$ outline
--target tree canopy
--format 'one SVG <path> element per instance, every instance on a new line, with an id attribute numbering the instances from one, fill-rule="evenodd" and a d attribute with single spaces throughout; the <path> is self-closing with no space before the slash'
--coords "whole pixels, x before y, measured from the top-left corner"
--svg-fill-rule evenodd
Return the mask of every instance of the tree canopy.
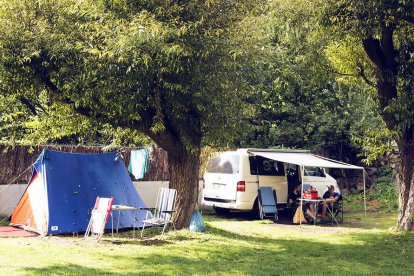
<path id="1" fill-rule="evenodd" d="M 374 98 L 377 104 L 377 108 L 389 131 L 398 146 L 400 160 L 399 177 L 399 212 L 398 227 L 401 229 L 414 230 L 414 179 L 413 175 L 414 165 L 412 158 L 414 151 L 414 126 L 413 121 L 414 117 L 414 26 L 414 2 L 409 0 L 375 1 L 358 1 L 342 0 L 340 1 L 327 1 L 323 10 L 325 24 L 332 32 L 338 44 L 350 44 L 346 48 L 351 51 L 342 57 L 348 57 L 349 66 L 342 66 L 355 73 L 374 89 L 376 93 Z"/>
<path id="2" fill-rule="evenodd" d="M 378 154 L 383 154 L 394 139 L 398 143 L 401 159 L 400 218 L 414 217 L 414 190 L 413 163 L 408 160 L 414 151 L 413 51 L 414 47 L 413 16 L 414 3 L 409 0 L 378 1 L 346 0 L 335 1 L 283 0 L 260 1 L 196 0 L 177 1 L 87 0 L 20 1 L 0 0 L 0 141 L 8 143 L 89 143 L 139 145 L 155 143 L 169 152 L 170 186 L 178 190 L 177 226 L 185 226 L 195 205 L 198 191 L 198 173 L 200 149 L 204 145 L 222 147 L 281 147 L 304 148 L 327 152 L 331 157 L 352 162 L 363 152 L 371 161 Z M 402 228 L 411 229 L 413 224 L 401 219 Z"/>
<path id="3" fill-rule="evenodd" d="M 55 114 L 67 114 L 47 126 L 51 129 L 59 129 L 59 120 L 63 120 L 68 130 L 72 126 L 79 128 L 72 133 L 84 133 L 94 125 L 109 125 L 110 129 L 124 129 L 143 133 L 169 152 L 170 174 L 170 186 L 178 189 L 179 225 L 183 226 L 189 221 L 188 213 L 194 209 L 197 196 L 199 153 L 203 139 L 226 139 L 239 124 L 238 113 L 243 112 L 241 96 L 243 82 L 237 77 L 238 45 L 232 36 L 243 31 L 237 26 L 250 9 L 248 1 L 128 1 L 83 1 L 67 0 L 45 1 L 11 1 L 5 0 L 0 2 L 0 53 L 1 91 L 4 96 L 16 95 L 14 100 L 27 107 L 32 116 L 32 123 L 37 120 L 34 116 L 54 107 L 53 114 L 44 116 L 42 122 L 47 122 Z M 188 215 L 180 215 L 182 211 Z"/>

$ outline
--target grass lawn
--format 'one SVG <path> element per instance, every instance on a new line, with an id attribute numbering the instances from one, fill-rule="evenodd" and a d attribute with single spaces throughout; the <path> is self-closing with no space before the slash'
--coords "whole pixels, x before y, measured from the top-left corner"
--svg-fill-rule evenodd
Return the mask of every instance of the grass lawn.
<path id="1" fill-rule="evenodd" d="M 346 213 L 346 223 L 340 226 L 315 226 L 307 225 L 300 227 L 296 225 L 271 223 L 267 221 L 253 221 L 238 215 L 225 218 L 208 215 L 204 215 L 208 228 L 208 233 L 191 233 L 187 231 L 170 232 L 162 239 L 135 239 L 123 238 L 121 243 L 113 244 L 107 235 L 99 245 L 91 241 L 86 241 L 81 237 L 47 237 L 25 238 L 0 238 L 0 275 L 51 275 L 154 274 L 174 275 L 178 274 L 269 275 L 307 274 L 314 275 L 362 274 L 383 275 L 414 275 L 414 235 L 396 232 L 390 228 L 395 224 L 395 215 L 374 213 L 369 213 L 367 219 L 363 220 L 363 214 L 355 212 Z"/>

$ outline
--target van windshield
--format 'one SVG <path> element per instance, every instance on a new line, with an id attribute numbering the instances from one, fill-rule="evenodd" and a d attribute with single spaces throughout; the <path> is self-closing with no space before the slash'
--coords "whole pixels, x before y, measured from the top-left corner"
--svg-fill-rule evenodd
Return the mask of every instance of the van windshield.
<path id="1" fill-rule="evenodd" d="M 240 158 L 239 155 L 235 154 L 222 154 L 210 160 L 207 166 L 207 173 L 214 173 L 233 174 L 237 174 L 239 171 L 239 162 Z"/>

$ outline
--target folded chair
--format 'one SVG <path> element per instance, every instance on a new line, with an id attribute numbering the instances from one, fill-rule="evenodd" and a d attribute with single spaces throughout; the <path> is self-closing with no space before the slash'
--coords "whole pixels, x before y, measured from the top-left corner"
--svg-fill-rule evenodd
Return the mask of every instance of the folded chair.
<path id="1" fill-rule="evenodd" d="M 113 198 L 103 198 L 97 197 L 94 208 L 92 209 L 91 218 L 88 225 L 87 229 L 85 233 L 85 238 L 93 237 L 98 243 L 104 232 L 106 222 L 107 222 L 111 212 L 113 202 Z"/>
<path id="2" fill-rule="evenodd" d="M 168 225 L 172 224 L 175 230 L 175 226 L 172 219 L 172 215 L 175 211 L 174 208 L 175 204 L 176 190 L 167 188 L 160 188 L 155 208 L 140 208 L 140 210 L 146 210 L 146 216 L 143 221 L 143 225 L 141 233 L 142 238 L 144 230 L 147 225 L 154 226 L 158 226 L 163 227 L 162 234 L 163 235 Z"/>
<path id="3" fill-rule="evenodd" d="M 260 187 L 258 191 L 259 200 L 260 212 L 260 217 L 262 220 L 265 219 L 278 220 L 278 214 L 277 205 L 276 207 L 277 200 L 276 191 L 273 191 L 272 187 Z"/>

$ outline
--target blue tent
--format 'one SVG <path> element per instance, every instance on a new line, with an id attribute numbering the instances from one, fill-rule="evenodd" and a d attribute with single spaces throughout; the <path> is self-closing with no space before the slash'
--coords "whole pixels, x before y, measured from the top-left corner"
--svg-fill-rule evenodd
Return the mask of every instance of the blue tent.
<path id="1" fill-rule="evenodd" d="M 11 217 L 11 225 L 21 226 L 44 235 L 52 235 L 64 233 L 85 232 L 97 197 L 114 197 L 114 204 L 127 205 L 137 207 L 145 207 L 129 176 L 122 159 L 115 152 L 98 154 L 80 154 L 55 151 L 45 149 L 35 162 L 32 176 L 26 189 Z M 119 228 L 133 228 L 134 220 L 133 213 L 129 211 L 122 211 L 119 220 Z M 135 226 L 140 227 L 145 213 L 136 211 Z M 113 212 L 114 218 L 114 225 L 118 220 L 118 212 Z M 104 229 L 111 229 L 111 220 L 109 220 Z"/>

